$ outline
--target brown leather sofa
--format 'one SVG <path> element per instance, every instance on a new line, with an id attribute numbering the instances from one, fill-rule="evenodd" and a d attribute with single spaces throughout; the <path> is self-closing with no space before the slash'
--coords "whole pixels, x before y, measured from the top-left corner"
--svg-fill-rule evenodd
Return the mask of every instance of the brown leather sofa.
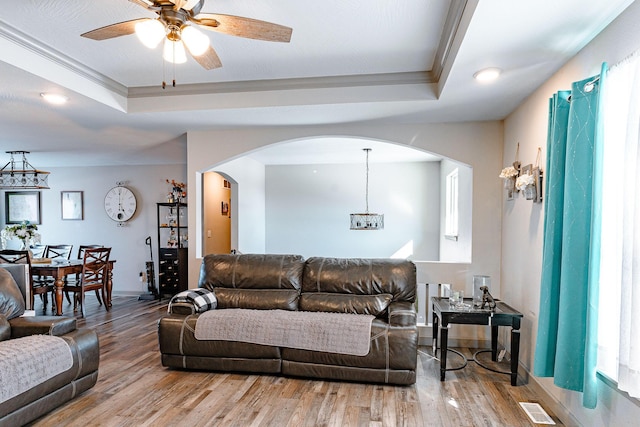
<path id="1" fill-rule="evenodd" d="M 39 341 L 41 335 L 61 337 L 67 343 L 72 359 L 71 368 L 65 370 L 44 381 L 39 382 L 17 395 L 12 392 L 6 400 L 0 402 L 0 427 L 24 425 L 38 418 L 94 386 L 98 378 L 99 347 L 97 334 L 93 330 L 76 328 L 76 319 L 52 316 L 43 316 L 21 317 L 25 310 L 24 296 L 15 280 L 24 281 L 25 273 L 15 270 L 20 266 L 15 266 L 10 269 L 0 268 L 0 343 L 5 354 L 18 355 L 14 357 L 28 357 L 33 351 L 34 342 Z M 17 387 L 5 379 L 14 375 L 19 377 L 23 372 L 18 373 L 2 371 L 1 375 L 0 388 Z M 5 358 L 2 368 L 11 370 L 19 363 Z M 51 363 L 52 354 L 47 354 L 43 363 Z M 36 336 L 32 342 L 26 342 L 25 337 Z M 39 375 L 37 365 L 33 376 Z M 51 347 L 47 347 L 47 351 L 55 351 Z M 64 347 L 64 342 L 57 342 Z"/>
<path id="2" fill-rule="evenodd" d="M 404 385 L 415 383 L 416 377 L 418 334 L 414 304 L 416 295 L 416 269 L 412 261 L 389 259 L 347 259 L 314 257 L 306 260 L 296 255 L 235 255 L 207 255 L 203 260 L 198 287 L 213 291 L 217 299 L 217 310 L 235 308 L 339 312 L 376 315 L 372 323 L 369 354 L 362 356 L 305 350 L 233 341 L 197 340 L 194 333 L 199 316 L 190 303 L 171 303 L 170 314 L 160 319 L 158 332 L 162 364 L 167 367 L 186 369 L 281 374 L 292 376 Z"/>

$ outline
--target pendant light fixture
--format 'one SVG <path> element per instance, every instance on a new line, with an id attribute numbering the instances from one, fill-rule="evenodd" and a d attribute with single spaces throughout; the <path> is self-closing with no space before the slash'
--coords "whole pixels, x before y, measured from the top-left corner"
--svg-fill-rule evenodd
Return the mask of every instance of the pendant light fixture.
<path id="1" fill-rule="evenodd" d="M 0 189 L 49 189 L 48 182 L 48 178 L 49 172 L 37 170 L 27 161 L 26 156 L 30 152 L 26 151 L 7 151 L 6 153 L 10 154 L 10 160 L 0 171 Z M 22 164 L 21 168 L 17 167 L 14 155 L 22 155 Z"/>
<path id="2" fill-rule="evenodd" d="M 373 149 L 369 148 L 362 149 L 366 152 L 366 187 L 365 196 L 366 208 L 364 213 L 354 213 L 350 214 L 350 230 L 379 230 L 384 229 L 384 214 L 369 213 L 369 205 L 368 201 L 369 191 L 369 153 Z"/>

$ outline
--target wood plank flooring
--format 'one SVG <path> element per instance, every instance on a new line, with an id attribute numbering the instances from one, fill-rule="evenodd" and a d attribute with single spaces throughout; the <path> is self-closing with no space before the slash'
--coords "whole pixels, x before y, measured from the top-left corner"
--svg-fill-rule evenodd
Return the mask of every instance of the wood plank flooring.
<path id="1" fill-rule="evenodd" d="M 112 310 L 107 312 L 92 295 L 87 295 L 86 319 L 78 319 L 79 326 L 96 329 L 100 338 L 101 356 L 98 384 L 75 399 L 32 423 L 32 426 L 195 426 L 372 426 L 535 426 L 517 403 L 521 401 L 540 403 L 554 419 L 557 425 L 561 423 L 520 378 L 518 387 L 510 387 L 509 376 L 486 371 L 471 361 L 465 369 L 449 372 L 445 382 L 439 382 L 439 361 L 433 357 L 431 348 L 421 347 L 419 352 L 417 384 L 407 387 L 290 378 L 275 376 L 169 370 L 161 366 L 157 340 L 157 320 L 166 313 L 167 301 L 138 301 L 136 297 L 114 297 Z M 462 360 L 452 352 L 449 356 L 450 367 Z M 64 302 L 65 315 L 73 315 L 71 306 Z M 42 314 L 42 302 L 36 301 L 36 314 Z M 474 350 L 458 349 L 470 358 Z"/>

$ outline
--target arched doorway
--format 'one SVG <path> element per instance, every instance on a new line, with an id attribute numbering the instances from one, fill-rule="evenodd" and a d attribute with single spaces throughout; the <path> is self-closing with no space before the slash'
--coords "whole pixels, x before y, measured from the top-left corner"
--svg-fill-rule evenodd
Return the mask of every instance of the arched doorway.
<path id="1" fill-rule="evenodd" d="M 376 257 L 399 257 L 425 261 L 471 261 L 471 191 L 472 171 L 468 165 L 404 145 L 352 137 L 318 137 L 273 144 L 215 166 L 210 170 L 220 172 L 238 184 L 238 191 L 232 192 L 229 205 L 232 212 L 231 227 L 237 238 L 231 246 L 214 250 L 238 249 L 243 252 L 264 253 L 298 253 L 305 256 Z M 444 204 L 446 175 L 457 166 L 461 168 L 461 196 L 469 199 L 461 204 L 462 232 L 459 239 L 452 241 L 444 238 Z M 373 210 L 387 214 L 385 231 L 349 231 L 348 213 L 364 209 L 365 173 L 363 151 L 365 147 L 372 147 L 370 203 Z M 205 225 L 203 249 L 214 236 L 209 237 L 209 228 Z M 223 215 L 217 203 L 211 210 L 217 215 Z"/>
<path id="2" fill-rule="evenodd" d="M 204 254 L 217 254 L 230 253 L 232 248 L 232 211 L 232 181 L 228 176 L 215 172 L 208 172 L 203 175 L 203 248 Z"/>

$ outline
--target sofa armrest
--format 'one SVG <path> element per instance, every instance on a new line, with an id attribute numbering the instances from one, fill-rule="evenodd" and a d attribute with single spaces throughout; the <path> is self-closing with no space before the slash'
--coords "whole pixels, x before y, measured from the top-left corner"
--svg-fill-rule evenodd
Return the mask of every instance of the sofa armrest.
<path id="1" fill-rule="evenodd" d="M 76 319 L 56 316 L 28 316 L 26 317 L 17 317 L 9 320 L 11 327 L 11 338 L 16 338 L 39 334 L 45 334 L 49 335 L 60 336 L 76 330 Z"/>
<path id="2" fill-rule="evenodd" d="M 0 341 L 6 340 L 10 338 L 11 334 L 11 328 L 9 323 L 5 316 L 1 315 L 0 316 Z"/>
<path id="3" fill-rule="evenodd" d="M 392 302 L 388 308 L 388 322 L 391 327 L 397 326 L 395 327 L 415 326 L 417 323 L 417 316 L 414 304 L 409 302 Z"/>
<path id="4" fill-rule="evenodd" d="M 174 302 L 169 305 L 168 310 L 168 314 L 181 315 L 189 315 L 196 314 L 196 307 L 192 303 L 178 302 Z"/>

